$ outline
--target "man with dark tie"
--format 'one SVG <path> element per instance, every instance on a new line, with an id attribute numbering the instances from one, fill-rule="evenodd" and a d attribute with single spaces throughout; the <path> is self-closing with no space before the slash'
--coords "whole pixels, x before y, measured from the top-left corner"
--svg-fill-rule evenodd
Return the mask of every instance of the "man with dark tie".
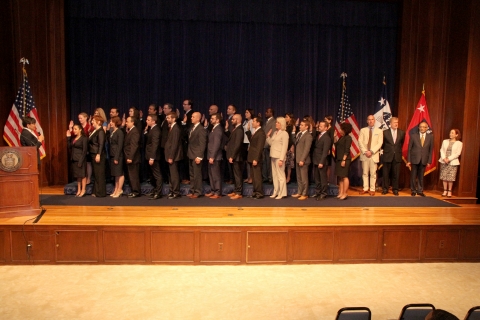
<path id="1" fill-rule="evenodd" d="M 212 199 L 217 199 L 221 197 L 222 193 L 222 178 L 221 171 L 222 153 L 224 142 L 224 136 L 223 129 L 220 124 L 222 117 L 220 113 L 218 113 L 211 115 L 210 122 L 212 126 L 212 130 L 209 132 L 208 137 L 207 158 L 208 162 L 208 173 L 211 190 L 206 196 Z"/>
<path id="2" fill-rule="evenodd" d="M 261 117 L 254 116 L 252 120 L 252 125 L 255 130 L 253 135 L 250 130 L 246 131 L 246 134 L 250 142 L 248 152 L 247 160 L 251 165 L 251 173 L 253 189 L 252 195 L 250 197 L 254 199 L 261 199 L 264 197 L 263 184 L 262 171 L 263 155 L 263 151 L 266 139 L 266 135 L 262 127 L 263 122 Z"/>
<path id="3" fill-rule="evenodd" d="M 192 125 L 189 134 L 189 141 L 187 155 L 189 161 L 190 183 L 190 192 L 188 195 L 191 199 L 195 199 L 203 195 L 202 172 L 202 161 L 205 154 L 207 135 L 206 129 L 200 124 L 201 116 L 200 112 L 194 112 L 191 117 Z"/>
<path id="4" fill-rule="evenodd" d="M 139 130 L 134 124 L 134 118 L 129 116 L 126 120 L 127 133 L 124 142 L 124 152 L 127 165 L 128 174 L 130 180 L 131 192 L 127 197 L 134 198 L 141 196 L 140 180 L 139 171 L 141 159 L 139 146 L 140 134 Z"/>
<path id="5" fill-rule="evenodd" d="M 327 197 L 328 191 L 328 180 L 327 176 L 328 164 L 328 157 L 332 144 L 331 138 L 327 131 L 327 124 L 324 120 L 319 123 L 319 132 L 317 137 L 314 143 L 313 160 L 314 168 L 315 190 L 315 195 L 317 201 L 323 200 Z"/>
<path id="6" fill-rule="evenodd" d="M 383 151 L 382 161 L 383 165 L 382 169 L 383 171 L 383 189 L 382 194 L 387 195 L 391 180 L 393 194 L 398 197 L 400 164 L 402 160 L 402 148 L 405 137 L 405 131 L 398 129 L 399 121 L 397 117 L 392 117 L 390 120 L 390 128 L 384 131 L 383 143 L 382 147 Z"/>
<path id="7" fill-rule="evenodd" d="M 433 134 L 427 134 L 428 126 L 427 122 L 423 121 L 418 125 L 419 132 L 411 134 L 410 137 L 408 149 L 408 154 L 407 167 L 409 167 L 411 171 L 410 177 L 411 193 L 412 196 L 419 195 L 424 197 L 423 188 L 423 179 L 426 166 L 430 165 L 432 161 L 433 141 Z M 416 178 L 418 181 L 418 188 L 416 184 Z"/>
<path id="8" fill-rule="evenodd" d="M 224 125 L 225 125 L 225 131 L 227 135 L 231 133 L 235 127 L 232 123 L 233 119 L 233 117 L 235 114 L 237 110 L 235 105 L 231 104 L 227 107 L 226 113 L 227 117 L 226 117 Z M 225 153 L 224 151 L 224 156 L 227 160 L 224 164 L 224 172 L 226 180 L 225 180 L 227 184 L 232 184 L 234 179 L 233 166 L 229 163 Z"/>
<path id="9" fill-rule="evenodd" d="M 234 187 L 235 185 L 234 191 L 228 195 L 233 200 L 242 198 L 243 190 L 243 170 L 244 160 L 242 150 L 244 135 L 244 130 L 242 124 L 242 116 L 238 114 L 234 114 L 232 118 L 232 123 L 233 129 L 231 132 L 227 131 L 226 133 L 228 138 L 226 149 L 226 156 L 228 161 L 233 167 Z"/>
<path id="10" fill-rule="evenodd" d="M 178 162 L 183 159 L 182 138 L 182 130 L 176 122 L 178 115 L 174 112 L 170 112 L 166 118 L 170 126 L 169 131 L 165 145 L 165 159 L 169 165 L 170 177 L 169 185 L 170 189 L 169 192 L 168 199 L 175 199 L 181 197 L 180 192 L 180 180 L 178 168 Z"/>
<path id="11" fill-rule="evenodd" d="M 152 174 L 155 181 L 154 185 L 154 189 L 149 200 L 153 200 L 160 199 L 162 195 L 163 179 L 160 168 L 161 153 L 160 149 L 161 131 L 160 127 L 157 124 L 157 114 L 149 114 L 146 120 L 146 124 L 149 128 L 146 137 L 145 157 L 151 169 Z"/>
<path id="12" fill-rule="evenodd" d="M 299 131 L 296 136 L 295 143 L 295 157 L 297 180 L 298 186 L 298 190 L 296 194 L 291 196 L 300 200 L 306 200 L 308 197 L 308 179 L 309 171 L 308 169 L 311 162 L 310 151 L 313 139 L 312 135 L 309 131 L 309 124 L 304 120 L 300 121 Z"/>
<path id="13" fill-rule="evenodd" d="M 189 145 L 188 137 L 192 125 L 193 105 L 193 101 L 188 99 L 183 101 L 184 116 L 182 122 L 181 120 L 181 125 L 183 129 L 182 132 L 182 140 L 183 154 L 186 155 L 188 151 L 188 143 Z M 190 184 L 189 177 L 190 177 L 189 170 L 189 161 L 186 156 L 180 163 L 180 169 L 182 181 L 183 184 Z"/>
<path id="14" fill-rule="evenodd" d="M 161 152 L 162 158 L 160 163 L 161 171 L 164 182 L 168 184 L 169 182 L 169 166 L 165 159 L 165 146 L 167 139 L 169 131 L 169 125 L 167 120 L 166 119 L 166 115 L 167 115 L 175 110 L 173 110 L 173 105 L 170 103 L 166 103 L 163 107 L 164 116 L 162 121 L 160 122 L 161 134 L 161 143 L 160 141 Z"/>

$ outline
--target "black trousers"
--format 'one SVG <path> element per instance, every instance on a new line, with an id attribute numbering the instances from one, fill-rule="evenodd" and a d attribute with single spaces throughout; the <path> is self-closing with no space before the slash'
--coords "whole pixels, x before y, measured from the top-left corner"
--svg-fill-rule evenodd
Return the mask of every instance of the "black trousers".
<path id="1" fill-rule="evenodd" d="M 248 163 L 252 166 L 250 171 L 252 180 L 253 190 L 252 196 L 264 196 L 263 184 L 262 171 L 262 164 L 261 162 L 254 166 L 250 163 Z"/>
<path id="2" fill-rule="evenodd" d="M 418 193 L 423 192 L 423 181 L 426 165 L 421 164 L 411 164 L 411 173 L 410 180 L 411 190 L 412 192 L 416 192 Z M 416 178 L 418 181 L 418 186 L 417 188 L 416 182 Z"/>
<path id="3" fill-rule="evenodd" d="M 235 188 L 234 191 L 236 194 L 241 195 L 243 194 L 243 177 L 244 161 L 233 161 L 233 165 L 234 183 Z"/>
<path id="4" fill-rule="evenodd" d="M 199 164 L 196 164 L 195 160 L 189 159 L 190 184 L 190 193 L 197 195 L 202 195 L 203 193 L 202 172 L 203 160 L 202 162 L 201 160 Z"/>
<path id="5" fill-rule="evenodd" d="M 270 148 L 264 148 L 263 151 L 263 159 L 262 172 L 263 180 L 265 181 L 269 181 L 269 182 L 273 180 L 272 177 L 272 171 L 270 153 Z"/>
<path id="6" fill-rule="evenodd" d="M 95 156 L 92 156 L 92 165 L 93 173 L 95 178 L 93 190 L 93 194 L 97 197 L 105 197 L 106 195 L 106 187 L 105 168 L 106 170 L 105 162 L 105 158 L 106 158 L 104 153 L 102 153 L 100 157 L 100 161 L 98 164 L 95 160 Z"/>
<path id="7" fill-rule="evenodd" d="M 222 195 L 222 183 L 221 164 L 222 160 L 215 160 L 212 164 L 208 163 L 208 172 L 210 183 L 211 188 L 211 192 L 217 195 Z"/>
<path id="8" fill-rule="evenodd" d="M 139 194 L 141 193 L 140 180 L 140 163 L 129 163 L 131 164 L 127 164 L 127 167 L 130 180 L 130 184 L 132 191 L 133 194 Z"/>
<path id="9" fill-rule="evenodd" d="M 328 194 L 328 182 L 327 173 L 328 167 L 329 166 L 325 165 L 321 168 L 318 168 L 318 164 L 314 164 L 314 172 L 315 188 L 315 192 L 317 196 L 327 196 Z"/>
<path id="10" fill-rule="evenodd" d="M 154 178 L 155 182 L 154 193 L 156 195 L 160 195 L 162 194 L 163 184 L 163 177 L 161 171 L 160 164 L 160 160 L 154 160 L 153 164 L 150 167 L 150 169 Z"/>
<path id="11" fill-rule="evenodd" d="M 169 185 L 170 189 L 170 193 L 174 195 L 179 195 L 180 193 L 180 178 L 178 168 L 178 162 L 180 161 L 173 161 L 173 163 L 169 164 L 170 178 Z"/>
<path id="12" fill-rule="evenodd" d="M 384 162 L 383 165 L 382 169 L 383 179 L 383 190 L 387 192 L 390 185 L 390 183 L 391 183 L 393 191 L 398 191 L 399 189 L 399 178 L 400 166 L 401 162 L 397 162 L 393 161 L 394 162 Z"/>

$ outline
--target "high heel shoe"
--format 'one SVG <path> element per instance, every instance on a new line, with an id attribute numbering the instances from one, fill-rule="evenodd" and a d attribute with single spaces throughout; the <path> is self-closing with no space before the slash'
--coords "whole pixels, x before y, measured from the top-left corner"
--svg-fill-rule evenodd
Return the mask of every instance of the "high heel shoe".
<path id="1" fill-rule="evenodd" d="M 269 197 L 272 198 L 276 198 L 278 196 L 274 194 L 273 194 Z"/>
<path id="2" fill-rule="evenodd" d="M 78 197 L 84 197 L 86 192 L 84 190 L 84 192 L 78 195 Z"/>
<path id="3" fill-rule="evenodd" d="M 441 196 L 444 197 L 448 196 L 447 195 L 448 190 L 444 190 L 444 191 Z"/>
<path id="4" fill-rule="evenodd" d="M 121 194 L 123 193 L 118 193 L 118 194 L 113 195 L 113 198 L 118 198 L 123 195 Z"/>
<path id="5" fill-rule="evenodd" d="M 348 198 L 348 195 L 344 195 L 344 196 L 337 198 L 340 200 L 344 200 Z"/>
<path id="6" fill-rule="evenodd" d="M 452 196 L 452 191 L 451 190 L 447 190 L 447 194 L 446 197 L 451 198 Z"/>

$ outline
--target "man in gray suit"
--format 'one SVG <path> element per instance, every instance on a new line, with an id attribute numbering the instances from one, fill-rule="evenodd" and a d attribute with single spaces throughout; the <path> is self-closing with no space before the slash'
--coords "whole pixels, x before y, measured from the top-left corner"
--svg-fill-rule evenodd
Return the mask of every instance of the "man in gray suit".
<path id="1" fill-rule="evenodd" d="M 325 121 L 321 121 L 319 124 L 319 133 L 317 138 L 314 143 L 313 160 L 314 167 L 315 189 L 315 194 L 316 200 L 323 200 L 327 197 L 328 181 L 327 177 L 328 163 L 328 158 L 329 152 L 331 148 L 332 142 L 330 136 L 327 132 L 327 125 Z"/>
<path id="2" fill-rule="evenodd" d="M 208 139 L 207 155 L 208 163 L 208 172 L 211 189 L 210 193 L 204 195 L 212 199 L 216 199 L 221 198 L 222 190 L 222 180 L 221 169 L 222 153 L 224 142 L 224 136 L 223 129 L 220 123 L 222 121 L 222 117 L 220 113 L 215 114 L 211 115 L 210 122 L 212 126 L 212 130 L 209 132 Z"/>
<path id="3" fill-rule="evenodd" d="M 425 169 L 432 161 L 433 141 L 433 134 L 427 134 L 428 125 L 427 122 L 423 121 L 418 125 L 418 132 L 414 132 L 410 134 L 410 141 L 409 139 L 407 167 L 409 167 L 411 171 L 410 183 L 411 187 L 411 195 L 414 196 L 417 194 L 424 197 L 423 188 L 423 181 Z M 416 185 L 416 177 L 418 181 L 418 188 Z"/>
<path id="4" fill-rule="evenodd" d="M 195 199 L 202 195 L 203 186 L 202 183 L 202 161 L 204 156 L 206 145 L 207 136 L 206 129 L 200 125 L 201 115 L 199 112 L 194 112 L 191 117 L 192 125 L 189 133 L 187 154 L 189 161 L 190 183 L 190 194 L 188 195 L 191 199 Z"/>
<path id="5" fill-rule="evenodd" d="M 264 159 L 262 171 L 263 182 L 272 184 L 272 172 L 270 156 L 270 145 L 265 142 L 264 149 L 263 154 L 264 152 Z M 267 108 L 265 115 L 265 122 L 263 127 L 262 127 L 266 135 L 272 129 L 271 135 L 275 134 L 276 129 L 275 126 L 276 122 L 274 116 L 274 112 L 272 108 Z"/>
<path id="6" fill-rule="evenodd" d="M 308 169 L 311 162 L 310 154 L 310 150 L 312 143 L 313 138 L 309 131 L 309 125 L 306 121 L 302 120 L 300 123 L 299 130 L 296 137 L 295 142 L 295 152 L 296 172 L 297 176 L 298 190 L 296 194 L 291 196 L 300 200 L 306 200 L 308 197 Z"/>
<path id="7" fill-rule="evenodd" d="M 246 133 L 250 143 L 248 151 L 247 161 L 251 164 L 251 174 L 253 187 L 253 191 L 250 197 L 254 199 L 262 199 L 264 196 L 262 176 L 262 172 L 263 152 L 266 139 L 266 133 L 261 129 L 262 121 L 261 117 L 255 116 L 253 119 L 252 124 L 255 131 L 253 135 L 249 129 Z"/>

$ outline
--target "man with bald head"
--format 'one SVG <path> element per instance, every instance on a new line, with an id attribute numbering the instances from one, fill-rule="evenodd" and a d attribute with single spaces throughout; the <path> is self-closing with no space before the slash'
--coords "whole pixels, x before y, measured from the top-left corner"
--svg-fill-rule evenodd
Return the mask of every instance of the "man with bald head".
<path id="1" fill-rule="evenodd" d="M 202 176 L 202 162 L 205 155 L 205 152 L 207 140 L 207 133 L 204 127 L 200 125 L 201 115 L 199 112 L 194 112 L 191 119 L 192 125 L 189 134 L 189 141 L 187 153 L 187 156 L 189 160 L 190 186 L 190 192 L 188 196 L 192 199 L 195 199 L 203 195 Z"/>
<path id="2" fill-rule="evenodd" d="M 367 193 L 371 196 L 375 196 L 377 163 L 378 164 L 380 157 L 380 152 L 383 142 L 383 131 L 379 128 L 375 128 L 375 119 L 373 115 L 369 115 L 367 118 L 367 122 L 368 126 L 361 129 L 358 141 L 360 149 L 360 160 L 362 164 L 363 178 L 363 189 L 359 194 L 365 194 Z"/>

